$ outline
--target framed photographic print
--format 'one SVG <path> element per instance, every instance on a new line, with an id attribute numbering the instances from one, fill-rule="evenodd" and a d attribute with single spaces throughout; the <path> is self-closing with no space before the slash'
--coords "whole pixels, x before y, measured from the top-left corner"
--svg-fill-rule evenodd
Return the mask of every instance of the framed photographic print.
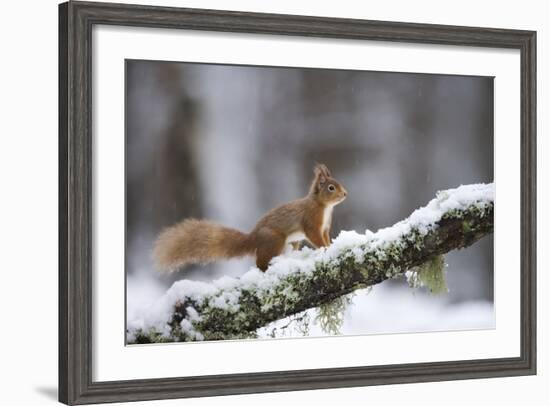
<path id="1" fill-rule="evenodd" d="M 60 179 L 60 252 L 59 399 L 67 404 L 160 399 L 536 374 L 536 223 L 535 32 L 526 31 L 69 1 L 59 7 Z"/>

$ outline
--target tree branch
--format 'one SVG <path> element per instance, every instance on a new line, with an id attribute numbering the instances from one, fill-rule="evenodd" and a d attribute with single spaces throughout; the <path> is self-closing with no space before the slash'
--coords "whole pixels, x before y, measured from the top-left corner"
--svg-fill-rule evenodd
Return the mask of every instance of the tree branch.
<path id="1" fill-rule="evenodd" d="M 441 192 L 426 206 L 415 211 L 409 218 L 376 233 L 342 232 L 329 248 L 316 250 L 307 249 L 275 258 L 266 273 L 254 268 L 238 279 L 226 277 L 212 283 L 195 282 L 187 280 L 176 282 L 142 319 L 129 321 L 127 333 L 129 343 L 211 340 L 254 337 L 257 329 L 275 321 L 334 300 L 355 290 L 372 286 L 388 279 L 403 275 L 407 271 L 451 250 L 465 248 L 493 231 L 494 192 L 492 183 L 465 186 Z"/>

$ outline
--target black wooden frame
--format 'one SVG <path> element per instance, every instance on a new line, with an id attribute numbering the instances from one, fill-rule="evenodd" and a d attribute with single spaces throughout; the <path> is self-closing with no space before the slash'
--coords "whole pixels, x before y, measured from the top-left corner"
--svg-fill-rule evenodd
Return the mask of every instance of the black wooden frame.
<path id="1" fill-rule="evenodd" d="M 528 31 L 373 21 L 223 11 L 80 2 L 69 2 L 59 5 L 59 401 L 69 404 L 77 404 L 237 394 L 463 379 L 536 374 L 536 32 Z M 92 28 L 94 24 L 205 30 L 213 31 L 355 39 L 519 49 L 521 57 L 521 355 L 516 358 L 484 359 L 461 361 L 273 372 L 140 380 L 97 382 L 92 381 L 92 239 L 92 201 L 91 64 Z"/>

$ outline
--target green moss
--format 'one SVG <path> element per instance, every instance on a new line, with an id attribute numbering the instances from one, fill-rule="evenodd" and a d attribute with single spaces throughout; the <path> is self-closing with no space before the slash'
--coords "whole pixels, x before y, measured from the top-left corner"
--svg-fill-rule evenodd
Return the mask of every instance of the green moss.
<path id="1" fill-rule="evenodd" d="M 468 215 L 473 215 L 471 216 L 482 218 L 492 211 L 494 208 L 494 203 L 490 202 L 485 204 L 474 204 L 470 205 L 467 209 L 461 210 L 457 209 L 453 209 L 446 212 L 442 217 L 442 219 L 452 218 L 456 218 L 461 219 Z"/>
<path id="2" fill-rule="evenodd" d="M 424 286 L 433 294 L 442 294 L 448 292 L 445 275 L 445 263 L 443 255 L 439 255 L 432 258 L 417 268 L 417 274 L 422 286 Z"/>
<path id="3" fill-rule="evenodd" d="M 369 269 L 367 267 L 363 266 L 359 267 L 358 267 L 361 274 L 364 279 L 368 279 L 369 277 Z"/>
<path id="4" fill-rule="evenodd" d="M 344 319 L 345 311 L 348 305 L 352 303 L 354 294 L 342 296 L 337 298 L 331 302 L 323 304 L 317 309 L 318 314 L 315 318 L 314 322 L 319 324 L 321 328 L 326 334 L 339 335 Z"/>
<path id="5" fill-rule="evenodd" d="M 136 330 L 134 334 L 134 340 L 129 344 L 138 344 L 159 343 L 165 343 L 175 341 L 172 338 L 164 336 L 154 328 L 150 328 L 146 331 L 140 329 Z"/>

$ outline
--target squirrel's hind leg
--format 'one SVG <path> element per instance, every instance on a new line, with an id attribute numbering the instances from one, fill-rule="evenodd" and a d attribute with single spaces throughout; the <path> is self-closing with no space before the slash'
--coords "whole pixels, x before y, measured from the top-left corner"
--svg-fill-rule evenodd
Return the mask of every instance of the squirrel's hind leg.
<path id="1" fill-rule="evenodd" d="M 257 240 L 256 260 L 256 264 L 259 269 L 265 272 L 267 269 L 272 258 L 281 254 L 284 248 L 286 239 L 285 236 L 266 229 L 259 231 L 256 236 Z"/>

